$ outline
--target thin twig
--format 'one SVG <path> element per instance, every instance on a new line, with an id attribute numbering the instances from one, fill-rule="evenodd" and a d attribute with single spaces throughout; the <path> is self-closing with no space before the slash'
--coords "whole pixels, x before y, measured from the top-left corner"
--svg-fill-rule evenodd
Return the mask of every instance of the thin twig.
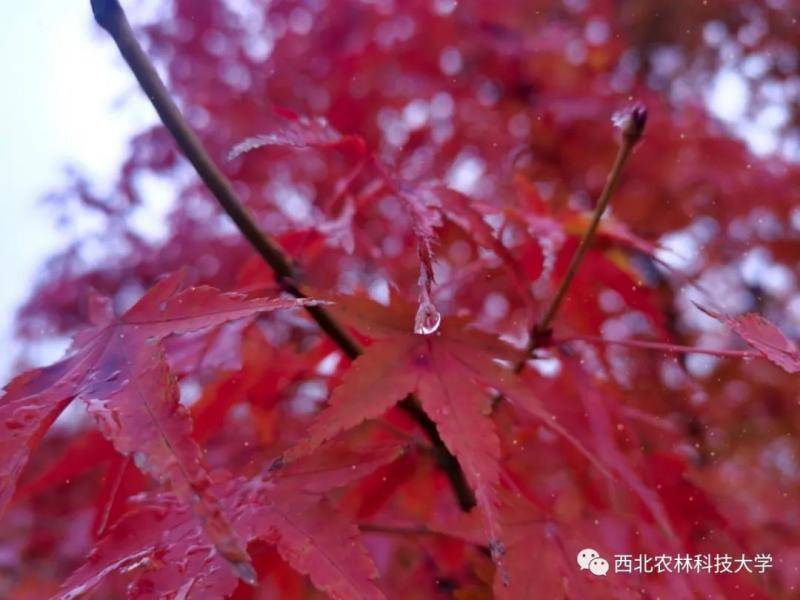
<path id="1" fill-rule="evenodd" d="M 659 350 L 669 353 L 686 354 L 690 353 L 712 355 L 710 356 L 743 358 L 754 358 L 760 355 L 756 352 L 744 350 L 732 350 L 703 348 L 641 340 L 620 339 L 616 340 L 603 338 L 598 336 L 575 336 L 569 338 L 555 339 L 551 342 L 555 345 L 577 341 L 583 341 L 595 344 L 616 345 L 635 348 Z"/>
<path id="2" fill-rule="evenodd" d="M 274 272 L 276 279 L 286 292 L 297 298 L 307 297 L 297 286 L 293 263 L 280 245 L 263 232 L 244 207 L 226 176 L 220 171 L 186 121 L 161 80 L 151 61 L 137 41 L 123 9 L 117 0 L 91 0 L 92 11 L 99 25 L 109 33 L 164 124 L 198 174 L 243 235 Z M 460 506 L 466 511 L 475 505 L 474 495 L 457 460 L 449 451 L 440 437 L 435 424 L 412 396 L 399 403 L 401 407 L 415 419 L 433 443 L 438 463 L 447 475 Z M 351 360 L 363 353 L 360 345 L 322 305 L 304 307 L 320 327 Z"/>
<path id="3" fill-rule="evenodd" d="M 626 162 L 635 146 L 642 137 L 647 118 L 647 111 L 642 107 L 635 107 L 628 113 L 620 124 L 622 136 L 620 147 L 611 171 L 596 205 L 591 222 L 582 237 L 579 245 L 556 292 L 542 316 L 531 331 L 526 357 L 531 355 L 550 335 L 550 326 L 561 305 L 577 271 L 594 238 L 601 219 L 616 188 Z M 515 372 L 520 372 L 524 368 L 525 359 L 516 366 Z"/>
<path id="4" fill-rule="evenodd" d="M 405 526 L 387 525 L 371 523 L 362 523 L 357 526 L 363 532 L 397 535 L 419 535 L 446 536 L 446 534 L 432 530 L 423 525 L 417 526 Z"/>

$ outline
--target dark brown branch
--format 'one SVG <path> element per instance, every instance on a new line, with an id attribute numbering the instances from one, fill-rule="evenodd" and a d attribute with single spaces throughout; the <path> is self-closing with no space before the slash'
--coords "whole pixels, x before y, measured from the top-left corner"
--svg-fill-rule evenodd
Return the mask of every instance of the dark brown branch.
<path id="1" fill-rule="evenodd" d="M 248 241 L 270 267 L 284 290 L 298 299 L 306 297 L 296 284 L 295 271 L 292 261 L 277 243 L 261 231 L 236 194 L 231 183 L 215 164 L 180 112 L 149 58 L 138 43 L 122 8 L 117 0 L 90 0 L 96 22 L 111 35 L 125 60 L 163 122 L 186 157 L 222 207 Z M 417 421 L 434 445 L 439 465 L 446 473 L 461 507 L 466 511 L 475 504 L 474 496 L 455 457 L 450 453 L 439 435 L 435 425 L 413 397 L 408 397 L 399 405 Z M 363 353 L 360 346 L 323 306 L 305 306 L 307 311 L 320 327 L 351 360 Z"/>

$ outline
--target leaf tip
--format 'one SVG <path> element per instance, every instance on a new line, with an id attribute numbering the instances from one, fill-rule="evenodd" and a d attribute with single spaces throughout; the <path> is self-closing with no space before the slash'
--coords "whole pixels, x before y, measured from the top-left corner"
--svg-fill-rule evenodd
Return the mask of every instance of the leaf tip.
<path id="1" fill-rule="evenodd" d="M 255 587 L 258 582 L 257 574 L 250 562 L 237 562 L 233 563 L 230 563 L 237 576 L 240 580 L 249 585 Z"/>

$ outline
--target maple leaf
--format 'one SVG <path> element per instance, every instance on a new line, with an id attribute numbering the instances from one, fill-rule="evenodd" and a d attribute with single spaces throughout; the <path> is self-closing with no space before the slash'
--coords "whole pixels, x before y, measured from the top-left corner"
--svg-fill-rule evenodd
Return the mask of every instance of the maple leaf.
<path id="1" fill-rule="evenodd" d="M 503 493 L 498 515 L 506 535 L 506 552 L 504 561 L 508 577 L 504 580 L 500 572 L 496 572 L 493 582 L 493 593 L 495 598 L 501 599 L 578 597 L 583 598 L 639 598 L 638 594 L 624 583 L 623 578 L 606 577 L 593 581 L 588 581 L 575 562 L 575 553 L 585 547 L 587 542 L 575 543 L 580 536 L 575 523 L 567 524 L 561 523 L 546 510 L 519 494 Z M 482 544 L 480 519 L 473 513 L 433 521 L 430 525 L 431 530 L 478 545 Z M 591 540 L 596 546 L 598 540 Z"/>
<path id="2" fill-rule="evenodd" d="M 299 115 L 284 109 L 276 111 L 282 118 L 281 122 L 270 132 L 248 138 L 239 143 L 231 149 L 228 155 L 228 160 L 233 160 L 247 153 L 269 146 L 296 148 L 336 149 L 350 146 L 354 147 L 357 153 L 362 155 L 366 152 L 365 143 L 361 137 L 352 135 L 343 135 L 338 131 L 323 117 L 312 118 Z"/>
<path id="3" fill-rule="evenodd" d="M 372 344 L 361 357 L 356 359 L 330 398 L 329 407 L 321 412 L 309 429 L 307 440 L 286 454 L 291 458 L 312 450 L 341 432 L 354 427 L 365 420 L 378 417 L 408 395 L 415 392 L 425 411 L 435 423 L 445 445 L 458 458 L 486 518 L 488 537 L 494 548 L 501 549 L 501 534 L 493 517 L 496 500 L 495 488 L 499 481 L 500 443 L 491 420 L 486 416 L 490 408 L 490 397 L 485 387 L 503 377 L 492 362 L 493 356 L 478 343 L 489 342 L 489 337 L 474 331 L 468 332 L 460 331 L 464 322 L 448 323 L 437 335 L 427 336 L 412 333 L 409 307 L 397 317 L 366 301 L 348 299 L 343 301 L 351 310 L 363 315 L 380 316 L 377 326 L 393 332 L 392 336 Z M 512 361 L 519 353 L 492 340 L 487 348 L 503 350 L 502 357 Z M 397 327 L 405 321 L 407 329 Z"/>
<path id="4" fill-rule="evenodd" d="M 438 200 L 423 187 L 401 179 L 390 169 L 381 162 L 376 160 L 376 168 L 390 192 L 400 200 L 411 220 L 412 229 L 417 241 L 417 252 L 421 263 L 420 282 L 422 298 L 429 300 L 432 290 L 432 286 L 435 282 L 434 269 L 435 255 L 433 249 L 437 239 L 435 228 L 441 225 L 440 213 L 437 209 Z"/>
<path id="5" fill-rule="evenodd" d="M 260 540 L 276 546 L 280 555 L 299 573 L 308 575 L 314 585 L 334 598 L 384 598 L 376 584 L 377 570 L 360 540 L 359 531 L 323 496 L 326 492 L 345 486 L 394 461 L 405 452 L 405 447 L 387 443 L 364 450 L 355 450 L 343 444 L 286 465 L 279 459 L 263 474 L 250 479 L 236 478 L 214 483 L 212 490 L 232 519 L 232 525 L 239 537 L 247 542 Z M 164 493 L 140 498 L 140 506 L 123 516 L 98 543 L 86 563 L 63 584 L 58 600 L 70 600 L 93 589 L 113 573 L 131 574 L 135 579 L 128 588 L 131 598 L 176 596 L 189 600 L 228 596 L 237 587 L 236 579 L 205 537 L 201 522 L 176 496 Z"/>
<path id="6" fill-rule="evenodd" d="M 95 533 L 105 537 L 73 588 L 105 597 L 218 597 L 307 596 L 306 581 L 279 558 L 278 548 L 320 585 L 346 597 L 370 596 L 374 571 L 347 520 L 330 510 L 319 492 L 346 475 L 351 457 L 328 440 L 315 454 L 316 467 L 299 459 L 253 479 L 256 462 L 301 442 L 313 404 L 341 382 L 365 397 L 341 398 L 342 410 L 367 413 L 410 385 L 433 413 L 451 400 L 475 432 L 440 414 L 436 419 L 464 463 L 493 482 L 457 540 L 428 535 L 437 516 L 458 514 L 432 452 L 414 453 L 336 494 L 338 510 L 414 526 L 370 530 L 368 541 L 380 560 L 381 588 L 389 597 L 490 597 L 555 597 L 791 597 L 798 584 L 791 562 L 798 518 L 795 426 L 800 417 L 792 377 L 759 376 L 743 362 L 726 360 L 710 378 L 683 339 L 699 335 L 682 315 L 686 285 L 711 284 L 763 306 L 766 314 L 792 313 L 798 262 L 796 167 L 779 155 L 762 157 L 722 128 L 701 101 L 709 80 L 744 69 L 752 91 L 791 84 L 797 71 L 781 49 L 796 47 L 793 3 L 757 2 L 758 14 L 731 15 L 732 2 L 689 3 L 674 11 L 621 11 L 617 2 L 591 2 L 591 10 L 531 11 L 530 2 L 228 2 L 170 2 L 172 10 L 134 31 L 162 68 L 177 103 L 213 157 L 244 139 L 225 168 L 243 207 L 296 265 L 297 278 L 272 275 L 221 216 L 199 179 L 184 176 L 180 148 L 197 148 L 171 139 L 168 127 L 151 125 L 132 139 L 112 192 L 99 195 L 79 172 L 52 204 L 69 220 L 78 203 L 110 224 L 91 240 L 81 239 L 48 263 L 17 324 L 24 344 L 37 343 L 44 331 L 64 336 L 81 323 L 84 289 L 125 296 L 132 286 L 192 262 L 213 286 L 259 294 L 286 284 L 344 291 L 365 288 L 376 299 L 395 289 L 419 304 L 419 330 L 440 333 L 414 339 L 414 309 L 404 313 L 393 298 L 385 321 L 364 304 L 342 308 L 367 354 L 352 364 L 303 317 L 236 324 L 162 339 L 172 372 L 165 370 L 159 337 L 150 349 L 126 325 L 124 346 L 99 331 L 120 324 L 99 300 L 93 307 L 94 326 L 58 364 L 18 377 L 4 393 L 25 401 L 9 409 L 0 398 L 0 502 L 16 503 L 1 532 L 0 598 L 45 597 Z M 577 568 L 575 552 L 594 546 L 604 555 L 768 551 L 776 560 L 768 573 L 592 575 Z M 611 202 L 552 322 L 555 332 L 515 378 L 504 349 L 470 331 L 466 315 L 501 339 L 521 339 L 549 303 L 580 239 L 592 229 L 594 198 L 616 179 Z M 234 556 L 253 538 L 254 565 L 279 588 L 253 591 L 238 581 L 209 536 L 218 507 L 238 541 Z M 750 317 L 728 317 L 758 349 L 719 355 L 762 355 L 797 373 L 797 336 Z M 619 171 L 611 162 L 620 148 L 609 119 L 627 96 L 651 106 L 649 133 Z M 171 182 L 177 199 L 159 240 L 144 240 L 127 213 L 142 201 L 152 178 Z M 124 417 L 117 446 L 137 448 L 125 456 L 95 428 L 55 427 L 28 461 L 33 448 L 67 402 L 90 403 L 105 435 Z M 197 450 L 186 442 L 188 417 L 175 401 L 173 374 L 191 403 L 192 437 L 231 478 L 208 476 L 200 465 L 200 494 L 180 468 Z M 390 431 L 422 436 L 408 416 L 392 409 L 381 427 L 359 428 L 371 440 Z M 136 393 L 146 394 L 181 460 L 169 457 Z M 273 505 L 318 537 L 284 534 L 279 516 L 257 512 Z M 685 274 L 659 261 L 672 248 L 688 248 Z M 777 48 L 776 68 L 750 70 L 751 55 Z M 502 557 L 507 578 L 484 557 L 487 538 Z M 464 481 L 449 462 L 445 468 L 464 505 Z M 663 47 L 680 58 L 680 68 L 664 69 Z M 264 113 L 276 105 L 307 112 L 309 119 L 278 109 L 278 119 Z M 117 0 L 93 0 L 95 9 L 120 11 Z M 753 17 L 759 27 L 755 46 L 743 37 Z M 257 539 L 244 519 L 264 514 Z M 798 111 L 776 133 L 791 138 Z M 287 489 L 291 470 L 304 484 L 297 492 Z M 731 59 L 726 49 L 739 42 L 748 47 Z M 614 475 L 611 481 L 596 476 L 595 465 Z M 147 472 L 170 482 L 154 487 Z M 95 370 L 110 380 L 85 381 Z M 519 491 L 530 503 L 506 499 Z M 197 513 L 186 501 L 200 496 Z"/>
<path id="7" fill-rule="evenodd" d="M 311 451 L 343 431 L 353 428 L 365 420 L 377 418 L 411 393 L 418 398 L 424 411 L 430 416 L 447 448 L 457 457 L 474 492 L 485 521 L 487 538 L 495 560 L 501 565 L 504 551 L 501 528 L 495 514 L 497 487 L 500 481 L 500 443 L 490 415 L 493 395 L 489 390 L 501 390 L 516 404 L 568 439 L 596 464 L 588 451 L 553 420 L 551 415 L 522 387 L 510 370 L 499 366 L 497 359 L 514 364 L 520 359 L 521 352 L 489 335 L 470 328 L 464 319 L 448 318 L 434 335 L 417 335 L 411 330 L 412 310 L 395 299 L 393 307 L 388 309 L 363 299 L 338 297 L 336 303 L 340 315 L 377 340 L 367 348 L 364 354 L 354 361 L 331 396 L 328 407 L 319 414 L 310 427 L 306 439 L 286 454 L 291 458 Z"/>
<path id="8" fill-rule="evenodd" d="M 6 387 L 0 408 L 0 511 L 8 504 L 29 454 L 61 411 L 74 399 L 82 400 L 102 433 L 121 454 L 133 456 L 138 467 L 160 481 L 168 481 L 185 502 L 192 504 L 205 525 L 205 531 L 218 550 L 245 579 L 253 579 L 247 555 L 233 534 L 216 500 L 208 491 L 209 480 L 200 449 L 191 438 L 191 419 L 179 401 L 177 384 L 169 369 L 161 342 L 166 336 L 211 327 L 266 311 L 303 305 L 312 302 L 283 299 L 249 299 L 237 294 L 224 294 L 210 287 L 195 287 L 180 291 L 184 275 L 177 272 L 158 283 L 121 317 L 114 319 L 109 302 L 95 298 L 91 301 L 90 316 L 94 326 L 77 334 L 67 357 L 56 365 L 22 374 Z"/>
<path id="9" fill-rule="evenodd" d="M 438 201 L 425 186 L 417 186 L 398 177 L 394 170 L 368 150 L 363 139 L 357 136 L 344 136 L 323 118 L 313 119 L 286 111 L 281 111 L 286 118 L 274 131 L 247 139 L 236 145 L 230 152 L 228 158 L 232 160 L 246 153 L 268 146 L 330 150 L 338 149 L 351 145 L 355 146 L 359 158 L 368 159 L 385 191 L 397 197 L 411 220 L 412 230 L 417 241 L 417 251 L 420 261 L 420 296 L 421 304 L 417 320 L 421 323 L 427 319 L 436 319 L 438 314 L 430 301 L 434 281 L 434 268 L 435 256 L 433 248 L 436 242 L 435 228 L 441 224 L 440 212 L 437 208 Z M 320 232 L 327 233 L 332 242 L 337 236 L 346 248 L 353 249 L 352 233 L 345 235 L 342 230 L 351 229 L 355 208 L 346 202 L 339 219 L 321 225 Z M 350 184 L 363 165 L 362 160 L 349 176 L 339 183 L 340 188 Z M 469 212 L 463 208 L 453 208 L 454 213 L 464 216 Z"/>
<path id="10" fill-rule="evenodd" d="M 781 331 L 772 323 L 762 316 L 754 313 L 750 313 L 734 317 L 713 311 L 696 304 L 700 310 L 722 323 L 741 337 L 751 346 L 757 350 L 767 359 L 791 374 L 800 372 L 800 350 L 795 343 L 785 337 Z"/>
<path id="11" fill-rule="evenodd" d="M 513 281 L 524 299 L 529 299 L 530 295 L 529 282 L 520 263 L 497 237 L 491 226 L 486 222 L 484 212 L 491 214 L 488 209 L 462 193 L 443 185 L 430 182 L 419 186 L 424 193 L 432 195 L 438 200 L 440 212 L 444 218 L 458 226 L 479 245 L 493 252 L 505 265 L 513 276 Z"/>
<path id="12" fill-rule="evenodd" d="M 628 574 L 616 572 L 615 559 L 617 554 L 633 558 L 637 555 L 630 541 L 620 550 L 615 548 L 617 541 L 610 531 L 622 538 L 629 524 L 616 515 L 600 511 L 590 518 L 582 517 L 567 520 L 556 517 L 553 510 L 519 492 L 503 492 L 498 512 L 507 540 L 505 560 L 508 578 L 504 579 L 499 571 L 494 574 L 493 596 L 500 600 L 515 600 L 521 598 L 581 598 L 603 600 L 610 598 L 641 598 L 640 581 L 631 580 Z M 720 591 L 722 577 L 718 583 L 708 572 L 682 573 L 673 571 L 669 576 L 649 583 L 649 588 L 663 597 L 728 597 Z M 431 530 L 478 545 L 482 544 L 480 519 L 473 512 L 435 520 L 428 526 Z M 589 547 L 609 562 L 610 570 L 600 578 L 577 564 L 577 555 Z M 662 540 L 653 533 L 649 525 L 644 525 L 635 535 L 643 556 L 653 556 L 663 552 Z M 736 576 L 730 588 L 743 587 L 752 593 L 752 587 L 743 576 Z"/>

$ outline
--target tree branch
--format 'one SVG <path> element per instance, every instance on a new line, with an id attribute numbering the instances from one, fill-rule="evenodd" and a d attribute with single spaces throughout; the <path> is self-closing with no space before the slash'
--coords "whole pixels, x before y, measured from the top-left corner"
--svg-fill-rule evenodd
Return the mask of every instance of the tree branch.
<path id="1" fill-rule="evenodd" d="M 110 34 L 122 55 L 166 127 L 186 157 L 227 214 L 231 217 L 239 230 L 274 272 L 276 279 L 285 291 L 297 298 L 307 297 L 296 285 L 295 271 L 292 261 L 278 243 L 262 232 L 237 196 L 231 183 L 216 165 L 186 121 L 159 76 L 151 61 L 136 39 L 123 9 L 117 0 L 90 0 L 96 22 Z M 459 503 L 463 510 L 469 510 L 475 503 L 474 496 L 456 458 L 450 453 L 439 435 L 435 425 L 413 397 L 408 397 L 399 405 L 415 419 L 433 443 L 438 462 L 447 475 Z M 304 307 L 319 326 L 351 360 L 363 353 L 360 345 L 324 307 L 319 305 Z"/>
<path id="2" fill-rule="evenodd" d="M 529 357 L 550 335 L 550 326 L 594 238 L 601 219 L 617 186 L 624 167 L 633 149 L 643 134 L 647 118 L 647 111 L 642 107 L 637 106 L 624 116 L 619 123 L 622 135 L 620 147 L 610 173 L 596 205 L 590 225 L 583 234 L 577 250 L 572 257 L 563 279 L 545 311 L 530 333 L 530 338 L 525 357 Z M 522 360 L 514 369 L 518 373 L 522 371 L 526 361 Z"/>

